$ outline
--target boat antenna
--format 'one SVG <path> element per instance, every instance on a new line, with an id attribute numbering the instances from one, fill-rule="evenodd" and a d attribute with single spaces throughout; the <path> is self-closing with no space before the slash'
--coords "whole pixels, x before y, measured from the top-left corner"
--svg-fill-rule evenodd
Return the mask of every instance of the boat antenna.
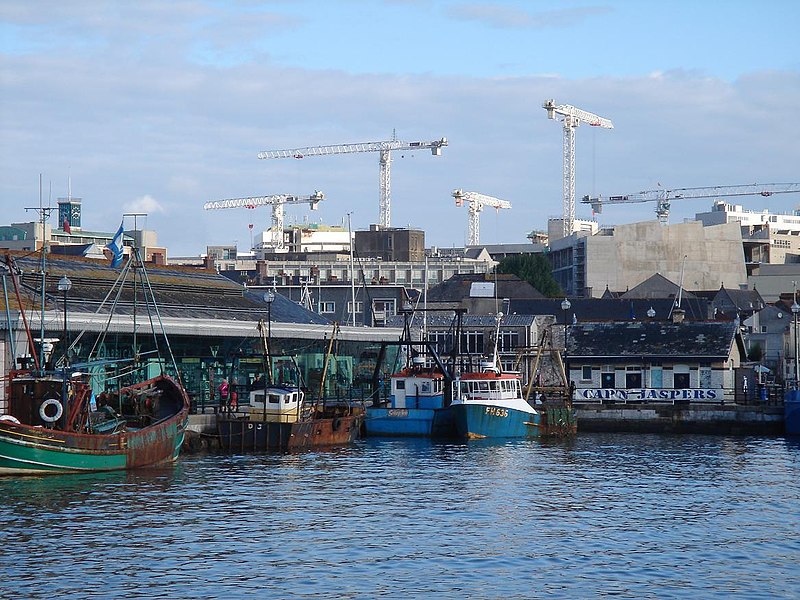
<path id="1" fill-rule="evenodd" d="M 35 211 L 38 215 L 38 219 L 40 226 L 40 233 L 42 242 L 41 251 L 41 280 L 40 301 L 41 305 L 40 318 L 40 336 L 39 359 L 39 368 L 43 371 L 45 362 L 45 343 L 44 339 L 45 331 L 45 310 L 46 262 L 47 245 L 46 232 L 46 225 L 51 213 L 55 209 L 49 206 L 45 207 L 42 202 L 42 175 L 40 172 L 39 179 L 39 207 L 25 207 L 24 210 L 29 211 Z M 32 354 L 36 353 L 32 347 Z M 34 235 L 34 239 L 38 236 Z"/>
<path id="2" fill-rule="evenodd" d="M 495 368 L 498 372 L 502 372 L 501 364 L 499 358 L 498 349 L 500 337 L 500 326 L 503 316 L 503 312 L 498 312 L 496 316 L 496 321 L 495 338 L 493 352 L 493 361 Z"/>

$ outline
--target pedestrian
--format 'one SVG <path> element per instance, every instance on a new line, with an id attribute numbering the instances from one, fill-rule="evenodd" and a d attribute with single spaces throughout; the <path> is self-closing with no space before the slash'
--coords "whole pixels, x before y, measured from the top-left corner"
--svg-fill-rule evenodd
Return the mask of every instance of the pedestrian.
<path id="1" fill-rule="evenodd" d="M 231 412 L 237 412 L 238 406 L 238 400 L 237 381 L 235 378 L 231 380 L 230 393 L 229 392 L 230 400 L 230 408 Z"/>
<path id="2" fill-rule="evenodd" d="M 220 399 L 220 413 L 225 412 L 227 408 L 229 388 L 228 384 L 227 379 L 223 378 L 218 388 Z"/>

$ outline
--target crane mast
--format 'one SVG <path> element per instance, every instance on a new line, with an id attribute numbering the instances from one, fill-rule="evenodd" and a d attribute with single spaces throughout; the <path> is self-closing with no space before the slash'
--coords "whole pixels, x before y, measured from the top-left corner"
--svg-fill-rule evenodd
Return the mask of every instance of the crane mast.
<path id="1" fill-rule="evenodd" d="M 574 231 L 575 211 L 575 129 L 583 122 L 591 126 L 613 129 L 613 125 L 610 120 L 570 105 L 556 105 L 554 100 L 550 99 L 545 101 L 542 106 L 547 112 L 548 119 L 555 119 L 561 116 L 563 123 L 563 233 L 565 238 Z"/>
<path id="2" fill-rule="evenodd" d="M 286 194 L 226 199 L 218 201 L 207 202 L 202 206 L 206 210 L 237 208 L 244 208 L 253 209 L 259 206 L 272 206 L 271 229 L 272 247 L 277 252 L 282 252 L 285 248 L 283 232 L 284 228 L 285 204 L 309 204 L 311 210 L 317 210 L 319 202 L 324 199 L 324 193 L 317 191 L 308 196 L 298 196 Z"/>
<path id="3" fill-rule="evenodd" d="M 467 245 L 472 246 L 480 245 L 480 213 L 485 205 L 498 209 L 511 209 L 511 203 L 510 202 L 475 192 L 465 191 L 456 188 L 452 193 L 456 206 L 461 207 L 465 201 L 468 203 L 468 240 Z"/>
<path id="4" fill-rule="evenodd" d="M 683 199 L 717 198 L 738 196 L 759 195 L 767 197 L 775 194 L 800 192 L 800 183 L 771 183 L 767 184 L 752 184 L 667 189 L 661 188 L 639 192 L 634 194 L 611 196 L 604 198 L 600 196 L 596 197 L 583 196 L 582 203 L 591 205 L 594 212 L 601 213 L 604 205 L 609 204 L 620 204 L 650 202 L 656 202 L 655 212 L 660 223 L 667 225 L 672 200 Z"/>
<path id="5" fill-rule="evenodd" d="M 441 149 L 449 144 L 445 137 L 438 140 L 430 141 L 405 142 L 395 139 L 384 141 L 307 147 L 279 150 L 269 150 L 258 153 L 258 159 L 294 158 L 299 159 L 311 156 L 322 156 L 338 154 L 372 152 L 379 152 L 379 226 L 386 228 L 391 227 L 391 152 L 401 150 L 410 151 L 424 149 L 430 149 L 433 156 L 441 156 Z"/>

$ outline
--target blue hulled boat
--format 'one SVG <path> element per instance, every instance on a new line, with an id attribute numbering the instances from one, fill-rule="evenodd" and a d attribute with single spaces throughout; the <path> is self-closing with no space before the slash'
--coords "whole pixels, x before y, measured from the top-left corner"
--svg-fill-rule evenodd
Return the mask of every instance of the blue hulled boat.
<path id="1" fill-rule="evenodd" d="M 522 396 L 521 378 L 518 373 L 504 373 L 496 367 L 496 362 L 484 361 L 481 365 L 481 371 L 464 373 L 453 382 L 453 400 L 451 409 L 457 436 L 465 439 L 539 437 L 542 417 Z"/>
<path id="2" fill-rule="evenodd" d="M 788 390 L 785 395 L 784 400 L 785 432 L 787 435 L 800 436 L 800 390 Z"/>
<path id="3" fill-rule="evenodd" d="M 426 368 L 424 357 L 414 357 L 411 366 L 391 376 L 391 394 L 389 404 L 385 406 L 368 407 L 366 411 L 365 427 L 367 435 L 379 436 L 453 437 L 454 429 L 451 410 L 445 404 L 446 378 L 439 368 Z"/>

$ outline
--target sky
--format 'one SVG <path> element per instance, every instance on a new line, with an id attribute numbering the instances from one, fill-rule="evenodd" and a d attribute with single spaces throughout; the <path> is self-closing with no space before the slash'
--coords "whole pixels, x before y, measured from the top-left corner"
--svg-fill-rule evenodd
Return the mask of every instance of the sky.
<path id="1" fill-rule="evenodd" d="M 82 199 L 83 229 L 114 232 L 125 212 L 148 213 L 138 226 L 154 230 L 172 257 L 204 254 L 207 245 L 234 244 L 246 252 L 253 233 L 269 227 L 270 209 L 202 210 L 205 202 L 246 196 L 326 194 L 317 212 L 300 205 L 287 207 L 287 222 L 345 223 L 349 212 L 356 230 L 378 221 L 379 171 L 377 152 L 261 161 L 256 154 L 265 150 L 398 139 L 411 142 L 449 139 L 440 157 L 425 151 L 392 153 L 392 225 L 425 228 L 427 245 L 463 246 L 467 233 L 467 210 L 454 205 L 452 189 L 474 191 L 512 202 L 510 210 L 485 209 L 481 219 L 481 243 L 524 243 L 531 230 L 546 230 L 548 219 L 562 216 L 562 123 L 548 119 L 541 103 L 553 99 L 611 119 L 613 130 L 581 126 L 576 131 L 576 217 L 592 218 L 591 209 L 579 202 L 583 196 L 628 194 L 658 188 L 800 182 L 800 3 L 793 0 L 587 0 L 513 0 L 474 2 L 454 0 L 89 1 L 5 0 L 0 5 L 0 225 L 33 221 L 40 198 L 45 206 L 71 194 Z M 655 219 L 654 203 L 608 206 L 596 217 L 602 226 Z M 792 212 L 800 203 L 800 194 L 730 198 L 747 209 Z M 710 209 L 713 199 L 674 201 L 670 220 L 673 224 Z"/>

